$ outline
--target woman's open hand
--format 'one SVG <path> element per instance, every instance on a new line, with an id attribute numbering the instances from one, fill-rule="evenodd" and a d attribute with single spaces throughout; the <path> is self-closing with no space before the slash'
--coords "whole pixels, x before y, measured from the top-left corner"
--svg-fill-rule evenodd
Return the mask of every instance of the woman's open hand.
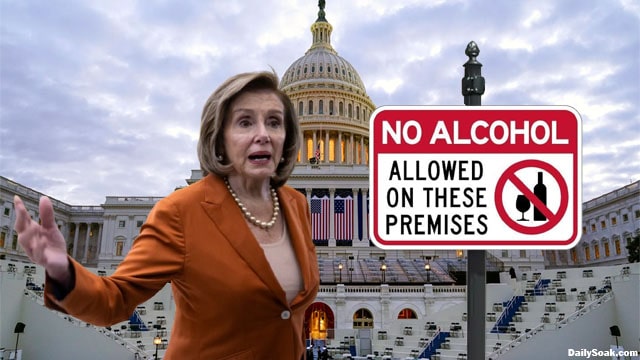
<path id="1" fill-rule="evenodd" d="M 66 242 L 55 221 L 54 213 L 52 203 L 48 197 L 41 197 L 39 204 L 40 218 L 40 224 L 32 219 L 28 213 L 22 200 L 18 196 L 14 196 L 14 201 L 16 212 L 16 219 L 14 227 L 18 234 L 18 241 L 30 259 L 35 263 L 44 267 L 51 278 L 63 284 L 70 280 L 69 261 L 67 255 Z"/>

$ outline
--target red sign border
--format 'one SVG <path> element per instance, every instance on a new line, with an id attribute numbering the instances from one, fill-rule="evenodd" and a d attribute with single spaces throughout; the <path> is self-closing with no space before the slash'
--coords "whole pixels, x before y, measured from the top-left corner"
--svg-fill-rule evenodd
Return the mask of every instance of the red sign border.
<path id="1" fill-rule="evenodd" d="M 578 112 L 572 107 L 563 105 L 557 106 L 488 106 L 473 107 L 465 106 L 421 106 L 411 105 L 409 106 L 384 106 L 377 108 L 371 116 L 369 125 L 371 137 L 369 143 L 369 156 L 371 160 L 369 181 L 370 185 L 371 209 L 368 218 L 370 240 L 378 247 L 382 249 L 395 250 L 457 249 L 555 249 L 562 250 L 569 249 L 580 241 L 578 223 L 581 223 L 582 213 L 581 201 L 582 197 L 581 190 L 581 179 L 582 133 L 581 118 Z M 513 111 L 513 110 L 534 112 L 539 111 L 567 111 L 573 115 L 577 132 L 575 139 L 575 147 L 572 147 L 573 152 L 562 152 L 573 156 L 573 183 L 571 187 L 573 191 L 573 234 L 566 240 L 493 240 L 489 239 L 467 240 L 383 240 L 378 236 L 376 215 L 377 209 L 376 192 L 378 188 L 377 165 L 377 152 L 374 139 L 375 135 L 374 129 L 378 114 L 384 111 L 470 111 L 478 112 L 495 111 Z"/>

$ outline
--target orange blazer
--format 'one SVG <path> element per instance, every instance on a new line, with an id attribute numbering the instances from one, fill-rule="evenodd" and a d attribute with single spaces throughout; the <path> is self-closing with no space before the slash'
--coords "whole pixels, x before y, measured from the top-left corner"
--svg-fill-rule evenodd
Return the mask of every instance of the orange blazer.
<path id="1" fill-rule="evenodd" d="M 168 347 L 164 359 L 201 359 L 248 360 L 259 359 L 300 360 L 305 350 L 303 327 L 305 310 L 314 301 L 319 285 L 319 275 L 315 248 L 311 240 L 310 215 L 308 204 L 304 195 L 285 185 L 277 192 L 304 283 L 303 290 L 289 303 L 262 250 L 245 221 L 242 213 L 219 176 L 209 175 L 196 183 L 176 191 L 160 201 L 154 206 L 127 256 L 110 277 L 98 277 L 72 260 L 72 267 L 75 274 L 75 287 L 60 301 L 54 296 L 55 285 L 48 280 L 45 289 L 45 302 L 47 306 L 100 326 L 107 326 L 128 319 L 138 305 L 151 297 L 170 281 L 177 309 Z"/>

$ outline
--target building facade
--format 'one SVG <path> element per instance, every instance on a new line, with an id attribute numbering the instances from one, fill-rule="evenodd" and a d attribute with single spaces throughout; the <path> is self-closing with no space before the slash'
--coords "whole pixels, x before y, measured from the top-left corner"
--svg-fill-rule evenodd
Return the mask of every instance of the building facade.
<path id="1" fill-rule="evenodd" d="M 330 337 L 330 329 L 362 329 L 381 328 L 399 318 L 418 319 L 445 310 L 447 306 L 463 304 L 466 296 L 464 286 L 453 286 L 457 282 L 452 273 L 465 270 L 466 250 L 384 251 L 372 245 L 368 233 L 369 165 L 369 118 L 375 108 L 355 67 L 339 55 L 331 44 L 332 28 L 322 6 L 311 28 L 312 42 L 305 54 L 291 64 L 282 77 L 281 87 L 291 98 L 300 121 L 304 141 L 294 171 L 287 184 L 305 195 L 311 208 L 312 235 L 320 265 L 322 287 L 316 303 L 308 310 L 307 327 L 315 339 Z M 630 237 L 640 233 L 640 211 L 639 182 L 584 203 L 584 233 L 579 245 L 568 251 L 546 251 L 532 250 L 489 250 L 488 258 L 498 272 L 512 267 L 521 273 L 553 267 L 622 262 L 627 256 L 626 244 Z M 86 266 L 113 270 L 126 256 L 150 210 L 162 198 L 141 196 L 107 196 L 104 204 L 93 206 L 73 206 L 52 198 L 58 226 L 66 239 L 69 254 Z M 39 219 L 38 200 L 44 194 L 0 176 L 0 253 L 9 258 L 22 261 L 29 261 L 18 245 L 14 229 L 15 215 L 12 196 L 19 194 L 34 219 Z M 192 170 L 187 185 L 203 177 L 199 170 Z"/>
<path id="2" fill-rule="evenodd" d="M 628 251 L 627 246 L 633 237 L 640 236 L 640 180 L 583 203 L 582 212 L 582 235 L 579 243 L 570 250 L 545 250 L 545 267 L 592 266 L 623 264 L 628 262 Z"/>

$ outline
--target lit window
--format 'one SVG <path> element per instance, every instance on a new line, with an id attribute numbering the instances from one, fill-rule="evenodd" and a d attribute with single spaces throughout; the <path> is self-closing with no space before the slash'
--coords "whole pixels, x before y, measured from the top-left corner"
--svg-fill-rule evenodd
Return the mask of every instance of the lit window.
<path id="1" fill-rule="evenodd" d="M 594 232 L 596 231 L 596 224 L 594 223 L 595 224 L 591 224 L 591 231 Z"/>
<path id="2" fill-rule="evenodd" d="M 600 254 L 599 245 L 597 244 L 595 245 L 594 246 L 594 256 L 596 260 L 600 258 Z"/>
<path id="3" fill-rule="evenodd" d="M 617 224 L 617 219 L 616 217 L 612 217 L 610 221 L 611 221 L 611 225 L 614 226 L 618 225 Z"/>
<path id="4" fill-rule="evenodd" d="M 333 162 L 334 160 L 335 162 L 335 155 L 334 157 L 335 151 L 335 141 L 332 137 L 329 141 L 329 161 Z"/>
<path id="5" fill-rule="evenodd" d="M 118 241 L 116 242 L 115 255 L 118 256 L 122 256 L 123 254 L 124 242 L 122 241 Z"/>
<path id="6" fill-rule="evenodd" d="M 606 229 L 606 221 L 602 220 L 600 224 L 601 225 L 601 229 Z"/>
<path id="7" fill-rule="evenodd" d="M 614 243 L 616 255 L 620 255 L 621 253 L 621 247 L 620 240 L 618 239 L 616 239 Z"/>
<path id="8" fill-rule="evenodd" d="M 586 247 L 584 248 L 585 252 L 585 257 L 586 261 L 590 261 L 591 259 L 590 248 L 588 247 Z"/>
<path id="9" fill-rule="evenodd" d="M 610 247 L 608 242 L 605 242 L 604 245 L 605 257 L 609 257 L 610 255 Z"/>

